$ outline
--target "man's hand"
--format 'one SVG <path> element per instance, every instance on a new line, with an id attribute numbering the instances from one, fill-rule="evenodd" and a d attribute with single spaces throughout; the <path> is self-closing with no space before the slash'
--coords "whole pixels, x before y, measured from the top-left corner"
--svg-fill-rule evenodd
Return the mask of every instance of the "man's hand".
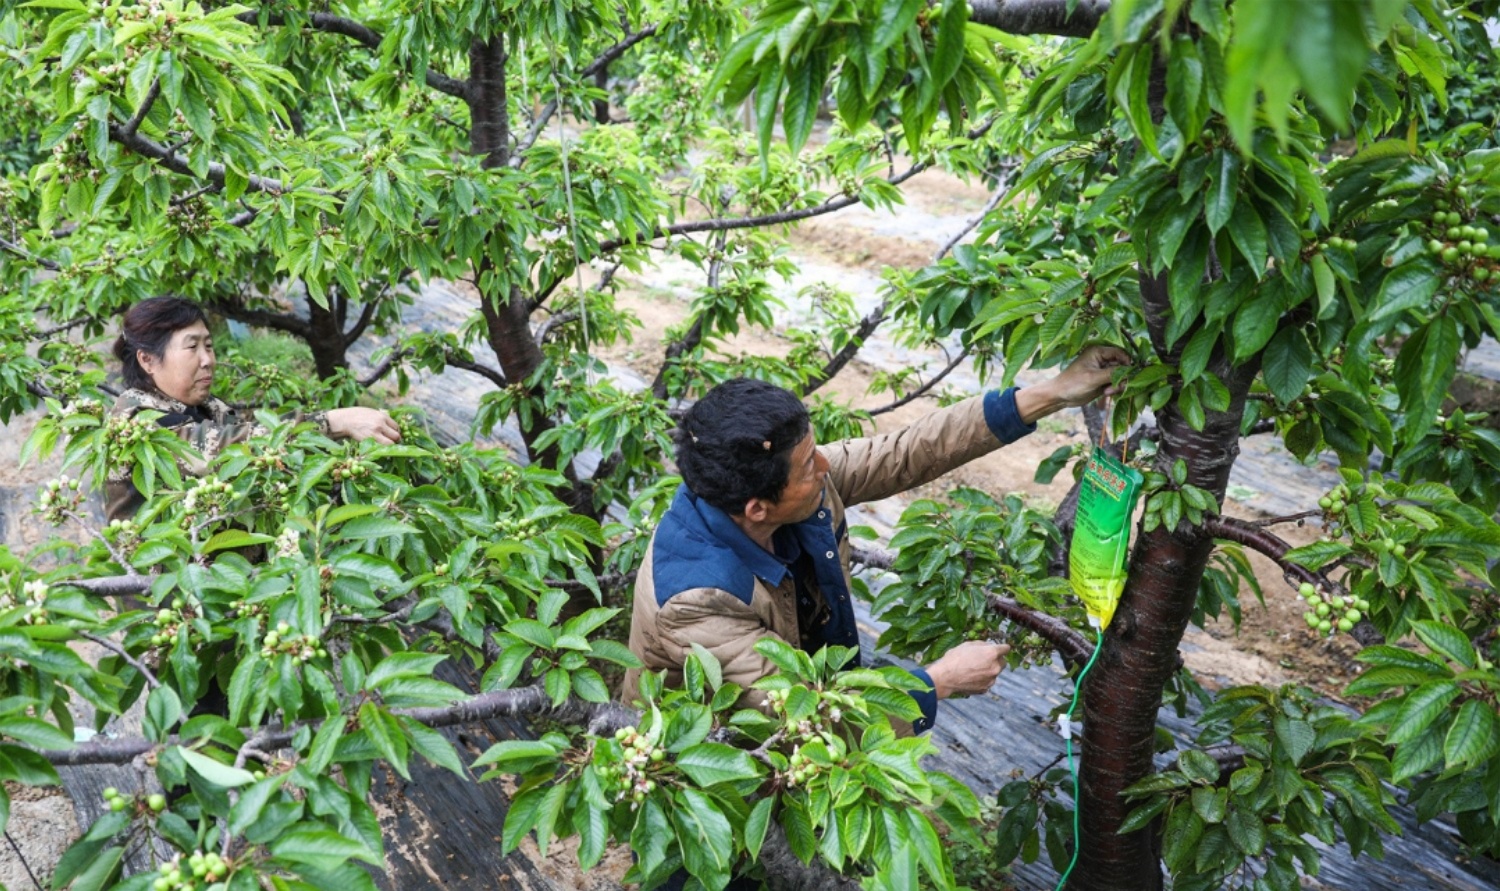
<path id="1" fill-rule="evenodd" d="M 1085 348 L 1066 369 L 1050 380 L 1038 385 L 1017 390 L 1016 403 L 1022 422 L 1028 424 L 1065 408 L 1081 406 L 1093 401 L 1103 395 L 1115 395 L 1118 388 L 1110 384 L 1114 369 L 1132 365 L 1131 359 L 1123 350 L 1112 346 L 1095 345 Z"/>
<path id="2" fill-rule="evenodd" d="M 350 407 L 330 410 L 327 414 L 330 435 L 337 439 L 372 439 L 381 444 L 394 444 L 401 440 L 399 428 L 389 414 L 383 410 L 363 407 Z"/>
<path id="3" fill-rule="evenodd" d="M 967 641 L 951 650 L 927 668 L 939 700 L 955 695 L 969 695 L 987 692 L 1004 666 L 1004 657 L 1011 650 L 1008 645 L 991 643 L 986 641 Z"/>

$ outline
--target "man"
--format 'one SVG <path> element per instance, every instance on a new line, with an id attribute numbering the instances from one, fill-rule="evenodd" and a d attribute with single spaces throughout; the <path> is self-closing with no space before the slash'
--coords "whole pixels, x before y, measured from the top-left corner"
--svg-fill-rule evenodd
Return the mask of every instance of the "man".
<path id="1" fill-rule="evenodd" d="M 851 596 L 845 507 L 890 496 L 922 484 L 1033 431 L 1037 420 L 1064 408 L 1083 405 L 1109 392 L 1112 369 L 1129 364 L 1126 354 L 1112 347 L 1089 347 L 1065 370 L 1042 385 L 985 393 L 928 415 L 901 432 L 818 447 L 805 409 L 793 393 L 763 382 L 737 378 L 715 387 L 688 411 L 677 431 L 677 462 L 684 482 L 654 534 L 636 581 L 630 647 L 649 671 L 667 670 L 667 684 L 680 684 L 682 667 L 695 642 L 721 662 L 724 678 L 748 690 L 741 704 L 764 708 L 763 694 L 748 687 L 777 669 L 753 649 L 758 640 L 772 637 L 811 652 L 827 645 L 859 647 Z M 1007 647 L 971 640 L 915 673 L 932 689 L 913 693 L 924 715 L 912 728 L 919 733 L 932 727 L 940 698 L 988 691 L 1000 671 Z M 640 668 L 625 676 L 623 700 L 638 699 Z"/>

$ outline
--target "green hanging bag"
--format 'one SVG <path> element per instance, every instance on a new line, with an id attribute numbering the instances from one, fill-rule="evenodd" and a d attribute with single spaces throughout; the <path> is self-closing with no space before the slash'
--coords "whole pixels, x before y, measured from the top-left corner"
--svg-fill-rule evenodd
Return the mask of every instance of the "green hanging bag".
<path id="1" fill-rule="evenodd" d="M 1128 575 L 1126 566 L 1131 522 L 1144 480 L 1142 475 L 1096 447 L 1089 454 L 1080 490 L 1069 556 L 1070 583 L 1074 592 L 1085 604 L 1091 626 L 1103 630 L 1112 619 Z"/>

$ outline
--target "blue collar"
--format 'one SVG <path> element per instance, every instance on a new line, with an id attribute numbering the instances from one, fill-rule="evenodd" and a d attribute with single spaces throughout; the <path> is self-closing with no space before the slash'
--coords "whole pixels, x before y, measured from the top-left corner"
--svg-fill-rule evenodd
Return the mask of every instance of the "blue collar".
<path id="1" fill-rule="evenodd" d="M 779 585 L 791 571 L 785 563 L 751 539 L 727 513 L 695 495 L 684 484 L 679 488 L 670 512 L 690 512 L 685 519 L 696 518 L 703 531 L 729 549 L 750 572 L 772 585 Z"/>

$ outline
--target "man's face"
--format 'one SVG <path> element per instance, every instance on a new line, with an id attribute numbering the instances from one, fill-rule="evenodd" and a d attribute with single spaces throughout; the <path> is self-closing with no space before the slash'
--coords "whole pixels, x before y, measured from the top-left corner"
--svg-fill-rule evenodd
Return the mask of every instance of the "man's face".
<path id="1" fill-rule="evenodd" d="M 814 436 L 810 431 L 793 449 L 789 457 L 788 483 L 777 501 L 768 505 L 767 521 L 781 525 L 801 522 L 811 517 L 820 504 L 822 491 L 830 466 L 828 461 L 817 448 Z"/>

